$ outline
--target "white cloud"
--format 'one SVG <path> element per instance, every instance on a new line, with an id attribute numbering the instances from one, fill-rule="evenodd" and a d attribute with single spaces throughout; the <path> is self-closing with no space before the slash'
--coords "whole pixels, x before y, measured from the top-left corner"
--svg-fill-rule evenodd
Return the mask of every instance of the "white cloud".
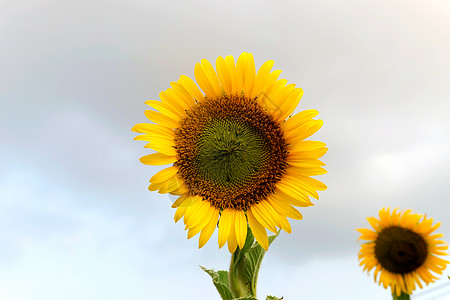
<path id="1" fill-rule="evenodd" d="M 369 163 L 368 173 L 372 174 L 373 178 L 372 182 L 376 182 L 384 186 L 394 186 L 400 184 L 410 184 L 430 175 L 435 171 L 447 154 L 445 145 L 433 144 L 427 144 L 423 145 L 420 145 L 404 150 L 391 153 L 386 153 L 378 155 L 372 159 Z"/>

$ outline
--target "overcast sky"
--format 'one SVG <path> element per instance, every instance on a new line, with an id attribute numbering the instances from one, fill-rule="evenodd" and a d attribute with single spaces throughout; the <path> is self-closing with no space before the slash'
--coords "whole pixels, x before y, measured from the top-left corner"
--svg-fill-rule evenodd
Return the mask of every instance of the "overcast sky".
<path id="1" fill-rule="evenodd" d="M 324 159 L 329 173 L 319 178 L 329 186 L 313 207 L 301 210 L 305 220 L 292 222 L 293 234 L 282 233 L 270 248 L 261 268 L 258 291 L 261 300 L 270 293 L 287 299 L 390 299 L 389 292 L 375 284 L 358 266 L 357 253 L 359 249 L 357 228 L 369 226 L 365 217 L 376 216 L 380 208 L 388 206 L 424 213 L 443 223 L 439 230 L 450 241 L 449 197 L 450 191 L 450 2 L 445 0 L 403 1 L 318 0 L 314 1 L 100 1 L 15 0 L 0 2 L 0 299 L 25 300 L 220 299 L 209 277 L 197 265 L 218 269 L 228 268 L 229 254 L 226 249 L 218 250 L 216 233 L 204 248 L 197 250 L 198 237 L 187 240 L 183 225 L 174 223 L 170 197 L 147 191 L 148 179 L 160 168 L 141 165 L 138 158 L 149 153 L 129 129 L 135 124 L 144 121 L 144 101 L 155 98 L 182 74 L 193 77 L 194 64 L 204 58 L 214 62 L 217 56 L 238 55 L 244 51 L 253 53 L 258 68 L 265 60 L 275 59 L 275 68 L 283 70 L 282 77 L 303 88 L 304 95 L 296 112 L 312 108 L 319 110 L 325 126 L 312 138 L 327 143 L 329 150 Z M 434 294 L 450 293 L 448 269 L 439 283 L 447 286 Z M 431 299 L 432 292 L 412 299 Z"/>

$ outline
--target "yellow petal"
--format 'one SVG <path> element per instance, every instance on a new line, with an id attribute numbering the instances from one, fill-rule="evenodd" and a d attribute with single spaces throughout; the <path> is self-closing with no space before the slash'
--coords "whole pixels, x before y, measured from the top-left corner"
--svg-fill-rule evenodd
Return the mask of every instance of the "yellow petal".
<path id="1" fill-rule="evenodd" d="M 148 188 L 150 192 L 151 191 L 155 191 L 161 188 L 165 183 L 166 182 L 161 182 L 159 183 L 151 183 Z"/>
<path id="2" fill-rule="evenodd" d="M 282 114 L 280 108 L 280 102 L 283 101 L 278 95 L 282 94 L 285 89 L 287 88 L 286 85 L 288 81 L 285 79 L 281 79 L 273 83 L 269 88 L 262 92 L 258 98 L 258 102 L 264 107 L 268 109 L 269 113 L 277 122 Z"/>
<path id="3" fill-rule="evenodd" d="M 200 90 L 192 79 L 184 75 L 183 74 L 180 78 L 178 82 L 184 87 L 195 100 L 200 101 L 204 99 L 205 98 L 203 94 L 202 94 Z"/>
<path id="4" fill-rule="evenodd" d="M 153 153 L 155 154 L 150 154 L 142 157 L 140 158 L 140 162 L 147 165 L 164 165 L 173 163 L 177 160 L 176 156 L 171 156 L 160 153 Z"/>
<path id="5" fill-rule="evenodd" d="M 325 165 L 324 163 L 319 160 L 315 159 L 291 159 L 288 155 L 287 161 L 288 165 L 289 165 L 302 168 L 320 167 Z"/>
<path id="6" fill-rule="evenodd" d="M 287 233 L 291 233 L 292 230 L 288 220 L 285 215 L 278 215 L 279 222 L 280 224 L 280 228 L 287 232 Z"/>
<path id="7" fill-rule="evenodd" d="M 157 110 L 163 114 L 164 115 L 177 122 L 179 122 L 180 119 L 182 115 L 175 110 L 171 107 L 160 101 L 156 100 L 149 100 L 145 102 L 145 104 Z"/>
<path id="8" fill-rule="evenodd" d="M 306 151 L 322 150 L 326 145 L 324 142 L 307 140 L 306 141 L 302 141 L 297 144 L 296 147 L 298 147 L 291 152 L 290 152 L 288 156 L 291 157 L 291 156 L 296 157 L 301 156 L 300 154 Z"/>
<path id="9" fill-rule="evenodd" d="M 176 156 L 177 154 L 175 147 L 174 141 L 159 139 L 152 138 L 152 141 L 144 146 L 144 148 L 149 148 L 166 155 L 171 156 Z"/>
<path id="10" fill-rule="evenodd" d="M 423 288 L 422 284 L 418 275 L 416 272 L 413 272 L 412 274 L 415 282 L 420 288 L 421 289 Z"/>
<path id="11" fill-rule="evenodd" d="M 170 84 L 172 88 L 171 89 L 167 89 L 166 92 L 168 94 L 173 98 L 179 101 L 184 110 L 187 110 L 194 105 L 195 105 L 195 101 L 194 98 L 186 89 L 180 82 L 171 82 Z M 204 95 L 200 94 L 202 95 L 202 100 L 203 96 Z"/>
<path id="12" fill-rule="evenodd" d="M 179 188 L 171 192 L 171 194 L 178 195 L 182 195 L 188 193 L 190 189 L 189 188 L 186 184 L 182 184 Z"/>
<path id="13" fill-rule="evenodd" d="M 219 56 L 216 61 L 216 67 L 221 86 L 222 86 L 223 91 L 228 95 L 232 94 L 232 80 L 230 72 L 226 65 L 225 60 L 223 57 Z"/>
<path id="14" fill-rule="evenodd" d="M 174 138 L 175 137 L 164 134 L 158 133 L 147 133 L 145 134 L 139 135 L 134 138 L 134 140 L 138 140 L 147 141 L 155 143 L 159 142 L 166 143 L 173 147 L 175 146 Z"/>
<path id="15" fill-rule="evenodd" d="M 407 293 L 407 289 L 405 285 L 405 280 L 403 279 L 403 275 L 399 274 L 396 274 L 396 281 L 397 283 L 400 287 L 403 292 Z"/>
<path id="16" fill-rule="evenodd" d="M 356 230 L 362 234 L 359 238 L 359 239 L 371 241 L 375 241 L 377 239 L 378 235 L 378 233 L 373 231 L 369 229 L 363 228 L 358 229 Z"/>
<path id="17" fill-rule="evenodd" d="M 188 239 L 189 239 L 194 236 L 201 231 L 204 227 L 208 225 L 211 220 L 211 219 L 213 216 L 212 212 L 214 211 L 214 207 L 210 206 L 210 204 L 206 201 L 202 201 L 204 202 L 203 205 L 204 206 L 208 205 L 208 210 L 203 219 L 195 226 L 190 228 L 188 232 Z"/>
<path id="18" fill-rule="evenodd" d="M 389 212 L 389 208 L 388 208 L 387 212 L 385 208 L 381 209 L 379 212 L 380 227 L 385 228 L 391 225 L 391 220 Z M 399 224 L 394 224 L 397 225 Z"/>
<path id="19" fill-rule="evenodd" d="M 272 223 L 280 228 L 281 228 L 281 226 L 280 221 L 278 217 L 279 215 L 275 209 L 273 207 L 268 201 L 261 201 L 258 206 L 258 208 L 262 210 L 267 217 L 271 219 Z M 277 232 L 278 231 L 274 232 L 277 233 Z"/>
<path id="20" fill-rule="evenodd" d="M 327 189 L 327 187 L 325 184 L 318 180 L 307 176 L 303 176 L 297 175 L 296 178 L 295 183 L 302 186 L 305 190 L 311 191 L 311 193 L 316 190 L 319 191 L 323 191 Z M 318 199 L 318 195 L 317 194 L 316 199 Z"/>
<path id="21" fill-rule="evenodd" d="M 189 197 L 193 197 L 192 196 L 186 195 L 181 195 L 172 205 L 171 207 L 174 208 L 180 207 L 183 202 Z M 188 201 L 191 202 L 192 202 L 193 205 L 193 201 Z M 191 205 L 187 205 L 185 207 L 189 206 Z"/>
<path id="22" fill-rule="evenodd" d="M 300 88 L 295 89 L 295 84 L 288 84 L 290 85 L 283 86 L 277 93 L 272 96 L 273 101 L 277 104 L 276 119 L 280 121 L 282 121 L 291 114 L 295 108 L 295 105 L 291 110 L 292 100 L 292 93 L 302 89 L 298 89 Z M 287 81 L 286 79 L 286 83 L 287 85 Z M 286 104 L 291 104 L 289 105 Z"/>
<path id="23" fill-rule="evenodd" d="M 178 207 L 175 213 L 174 218 L 175 223 L 177 222 L 183 217 L 186 210 L 186 208 L 184 207 Z"/>
<path id="24" fill-rule="evenodd" d="M 404 224 L 404 228 L 407 228 L 411 230 L 414 230 L 414 228 L 422 217 L 423 217 L 423 215 L 417 214 L 411 214 L 411 216 L 406 220 Z"/>
<path id="25" fill-rule="evenodd" d="M 402 291 L 401 290 L 400 286 L 398 284 L 393 283 L 391 284 L 391 288 L 394 287 L 395 291 L 395 292 L 398 298 L 400 296 Z"/>
<path id="26" fill-rule="evenodd" d="M 230 215 L 230 231 L 227 242 L 228 249 L 230 253 L 234 253 L 236 251 L 237 245 L 236 233 L 235 222 L 236 224 L 235 218 L 236 214 L 236 210 L 232 210 L 231 214 Z"/>
<path id="27" fill-rule="evenodd" d="M 148 119 L 153 122 L 169 128 L 178 128 L 179 124 L 179 123 L 165 115 L 156 111 L 149 110 L 145 110 L 145 114 Z"/>
<path id="28" fill-rule="evenodd" d="M 288 119 L 283 124 L 284 131 L 291 131 L 296 128 L 298 128 L 302 124 L 310 120 L 319 114 L 319 112 L 318 111 L 313 109 L 309 109 L 296 114 Z"/>
<path id="29" fill-rule="evenodd" d="M 289 144 L 288 145 L 288 149 L 290 153 L 288 157 L 290 158 L 288 159 L 317 159 L 321 157 L 327 152 L 328 148 L 324 147 L 323 147 L 311 150 L 302 148 L 304 146 L 299 144 L 302 143 L 311 142 L 309 141 L 303 141 L 295 145 Z"/>
<path id="30" fill-rule="evenodd" d="M 187 222 L 186 223 L 186 228 L 190 228 L 194 227 L 198 225 L 204 221 L 204 219 L 208 217 L 208 213 L 210 206 L 209 202 L 207 201 L 199 201 L 196 203 L 199 203 Z M 201 199 L 200 195 L 195 197 L 200 197 Z"/>
<path id="31" fill-rule="evenodd" d="M 278 186 L 277 187 L 274 193 L 279 201 L 283 201 L 293 206 L 302 207 L 309 207 L 314 205 L 311 201 L 308 195 L 309 194 L 304 193 L 299 196 L 289 195 L 281 190 Z"/>
<path id="32" fill-rule="evenodd" d="M 300 168 L 293 167 L 289 167 L 289 165 L 286 169 L 286 174 L 290 175 L 289 176 L 285 176 L 284 175 L 283 180 L 292 181 L 296 184 L 300 185 L 304 185 L 316 189 L 314 190 L 323 191 L 327 189 L 327 186 L 322 182 L 316 179 L 312 178 L 308 176 L 304 176 L 299 169 Z"/>
<path id="33" fill-rule="evenodd" d="M 368 217 L 367 219 L 369 223 L 375 231 L 380 231 L 381 229 L 379 225 L 379 220 L 373 217 Z"/>
<path id="34" fill-rule="evenodd" d="M 381 269 L 381 265 L 379 264 L 378 263 L 374 271 L 374 281 L 377 282 L 377 276 L 379 273 Z"/>
<path id="35" fill-rule="evenodd" d="M 236 213 L 235 222 L 236 238 L 240 249 L 242 249 L 245 243 L 246 238 L 247 234 L 247 220 L 244 211 L 240 210 L 237 210 Z"/>
<path id="36" fill-rule="evenodd" d="M 173 90 L 169 88 L 165 91 L 160 92 L 159 96 L 162 101 L 163 104 L 172 111 L 180 117 L 186 116 L 185 115 L 185 110 L 189 108 L 191 106 L 184 102 L 184 97 L 176 97 L 176 96 Z M 159 110 L 158 108 L 154 107 L 154 108 Z"/>
<path id="37" fill-rule="evenodd" d="M 202 248 L 210 238 L 214 231 L 217 225 L 217 221 L 219 216 L 219 210 L 215 207 L 212 213 L 213 215 L 209 223 L 202 229 L 199 240 L 199 248 Z"/>
<path id="38" fill-rule="evenodd" d="M 399 209 L 397 207 L 392 213 L 391 218 L 392 224 L 393 224 L 397 225 L 400 224 L 401 213 L 396 211 Z"/>
<path id="39" fill-rule="evenodd" d="M 293 198 L 299 199 L 303 199 L 307 198 L 307 192 L 301 187 L 294 182 L 288 182 L 285 180 L 277 183 L 277 187 L 280 191 L 281 192 Z M 308 202 L 304 200 L 304 204 L 309 203 Z M 301 206 L 305 206 L 307 205 L 299 205 Z M 314 194 L 317 195 L 317 193 Z"/>
<path id="40" fill-rule="evenodd" d="M 408 273 L 404 275 L 405 277 L 406 285 L 408 289 L 408 294 L 412 294 L 412 293 L 415 289 L 415 284 L 414 279 L 412 273 Z"/>
<path id="41" fill-rule="evenodd" d="M 439 222 L 432 226 L 431 225 L 432 221 L 433 223 L 433 219 L 432 218 L 428 220 L 430 220 L 430 225 L 429 229 L 424 232 L 424 234 L 429 235 L 433 232 L 438 228 L 440 227 L 441 223 Z"/>
<path id="42" fill-rule="evenodd" d="M 181 203 L 180 204 L 181 207 L 188 207 L 196 203 L 202 199 L 201 197 L 197 196 L 189 196 Z"/>
<path id="43" fill-rule="evenodd" d="M 240 95 L 242 93 L 243 87 L 242 82 L 243 84 L 242 77 L 242 72 L 237 70 L 236 67 L 233 56 L 230 55 L 225 58 L 225 62 L 229 71 L 231 75 L 232 85 L 232 93 Z"/>
<path id="44" fill-rule="evenodd" d="M 255 79 L 255 81 L 250 98 L 259 97 L 260 97 L 262 92 L 264 91 L 275 82 L 281 72 L 281 71 L 274 73 L 278 76 L 270 76 L 271 72 L 270 72 L 273 66 L 274 62 L 274 61 L 269 60 L 271 61 L 266 61 L 260 68 L 257 73 Z"/>
<path id="45" fill-rule="evenodd" d="M 271 231 L 275 233 L 277 232 L 276 225 L 272 218 L 267 211 L 264 206 L 259 203 L 258 204 L 254 204 L 250 209 L 253 215 L 256 219 L 258 222 Z"/>
<path id="46" fill-rule="evenodd" d="M 194 196 L 194 204 L 190 206 L 186 207 L 186 210 L 184 216 L 184 224 L 187 225 L 190 221 L 191 217 L 196 214 L 197 211 L 201 205 L 202 204 L 201 197 L 197 196 Z M 184 228 L 186 229 L 189 227 L 187 226 Z"/>
<path id="47" fill-rule="evenodd" d="M 219 221 L 219 233 L 218 240 L 219 248 L 223 247 L 229 236 L 231 228 L 231 221 L 232 213 L 234 218 L 234 216 L 233 209 L 232 209 L 227 208 L 222 211 Z"/>
<path id="48" fill-rule="evenodd" d="M 212 66 L 206 59 L 202 59 L 201 62 L 196 64 L 194 68 L 194 74 L 197 82 L 201 89 L 205 92 L 205 96 L 212 98 L 220 96 L 222 92 L 217 76 L 217 75 Z"/>
<path id="49" fill-rule="evenodd" d="M 189 228 L 187 236 L 187 239 L 190 239 L 191 238 L 200 232 L 203 228 L 200 226 L 203 224 L 198 224 L 200 225 L 190 228 Z"/>
<path id="50" fill-rule="evenodd" d="M 256 73 L 255 69 L 255 65 L 253 56 L 251 53 L 247 53 L 243 52 L 239 57 L 236 64 L 236 72 L 242 74 L 243 89 L 246 96 L 250 96 L 252 94 L 252 90 L 254 85 Z"/>
<path id="51" fill-rule="evenodd" d="M 296 146 L 299 143 L 303 140 L 309 137 L 318 131 L 323 125 L 323 121 L 319 119 L 320 120 L 311 120 L 302 124 L 296 128 L 288 131 L 285 131 L 285 136 L 289 143 Z"/>
<path id="52" fill-rule="evenodd" d="M 151 177 L 150 182 L 153 183 L 160 183 L 164 181 L 168 180 L 175 175 L 178 171 L 178 167 L 169 167 L 160 171 Z"/>
<path id="53" fill-rule="evenodd" d="M 303 95 L 303 91 L 301 88 L 297 88 L 293 90 L 292 90 L 286 98 L 285 101 L 283 101 L 279 110 L 283 113 L 280 115 L 280 119 L 283 120 L 287 118 L 290 114 L 292 114 L 299 103 Z"/>
<path id="54" fill-rule="evenodd" d="M 411 212 L 412 210 L 410 209 L 408 210 L 406 210 L 400 218 L 400 223 L 399 223 L 401 227 L 406 227 L 406 224 L 408 220 L 412 215 Z"/>
<path id="55" fill-rule="evenodd" d="M 140 133 L 158 133 L 172 137 L 174 136 L 174 130 L 157 124 L 141 123 L 140 123 L 133 126 L 132 131 Z"/>
<path id="56" fill-rule="evenodd" d="M 167 180 L 165 185 L 159 189 L 158 193 L 162 194 L 169 193 L 175 190 L 181 186 L 184 182 L 184 180 L 180 177 L 177 175 L 174 176 L 168 180 Z"/>
<path id="57" fill-rule="evenodd" d="M 293 165 L 291 165 L 292 174 L 296 174 L 294 176 L 298 175 L 307 177 L 310 176 L 322 175 L 328 173 L 326 172 L 328 171 L 321 167 L 297 167 Z"/>
<path id="58" fill-rule="evenodd" d="M 263 248 L 267 251 L 269 246 L 267 234 L 265 229 L 264 226 L 259 223 L 254 216 L 250 207 L 247 211 L 247 213 L 248 223 L 252 232 L 254 236 L 257 241 L 261 246 Z"/>
<path id="59" fill-rule="evenodd" d="M 275 209 L 281 215 L 283 215 L 293 219 L 300 220 L 303 218 L 302 214 L 289 204 L 287 202 L 283 201 L 276 200 L 276 193 L 274 196 L 270 195 L 266 198 L 269 202 Z"/>

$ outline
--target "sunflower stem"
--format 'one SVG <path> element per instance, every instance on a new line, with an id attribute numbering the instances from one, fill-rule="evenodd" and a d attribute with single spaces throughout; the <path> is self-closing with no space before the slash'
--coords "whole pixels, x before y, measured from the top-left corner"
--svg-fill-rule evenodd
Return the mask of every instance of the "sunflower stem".
<path id="1" fill-rule="evenodd" d="M 398 296 L 394 293 L 392 294 L 393 298 L 393 300 L 410 300 L 410 295 L 406 293 L 402 292 L 400 296 Z"/>
<path id="2" fill-rule="evenodd" d="M 253 293 L 251 287 L 250 283 L 246 277 L 245 270 L 245 263 L 244 259 L 240 259 L 240 249 L 238 248 L 231 256 L 230 268 L 228 273 L 229 285 L 233 295 L 236 298 L 248 296 L 252 296 L 256 297 L 256 293 Z"/>

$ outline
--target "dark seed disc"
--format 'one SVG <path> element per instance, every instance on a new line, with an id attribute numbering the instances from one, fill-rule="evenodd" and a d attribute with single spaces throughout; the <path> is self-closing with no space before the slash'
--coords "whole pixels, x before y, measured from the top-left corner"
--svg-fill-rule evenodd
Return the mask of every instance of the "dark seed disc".
<path id="1" fill-rule="evenodd" d="M 420 267 L 425 262 L 427 255 L 427 244 L 422 236 L 408 229 L 396 226 L 386 228 L 381 231 L 375 243 L 375 255 L 382 267 L 391 272 L 401 274 L 405 274 L 413 271 Z"/>
<path id="2" fill-rule="evenodd" d="M 180 174 L 189 188 L 191 195 L 200 195 L 216 207 L 222 209 L 226 208 L 245 209 L 266 198 L 268 194 L 273 192 L 276 182 L 279 181 L 286 168 L 287 147 L 280 125 L 257 103 L 257 99 L 249 99 L 244 96 L 221 96 L 216 99 L 205 99 L 189 110 L 186 116 L 181 122 L 175 133 L 176 150 L 179 158 L 175 165 L 179 167 Z"/>

